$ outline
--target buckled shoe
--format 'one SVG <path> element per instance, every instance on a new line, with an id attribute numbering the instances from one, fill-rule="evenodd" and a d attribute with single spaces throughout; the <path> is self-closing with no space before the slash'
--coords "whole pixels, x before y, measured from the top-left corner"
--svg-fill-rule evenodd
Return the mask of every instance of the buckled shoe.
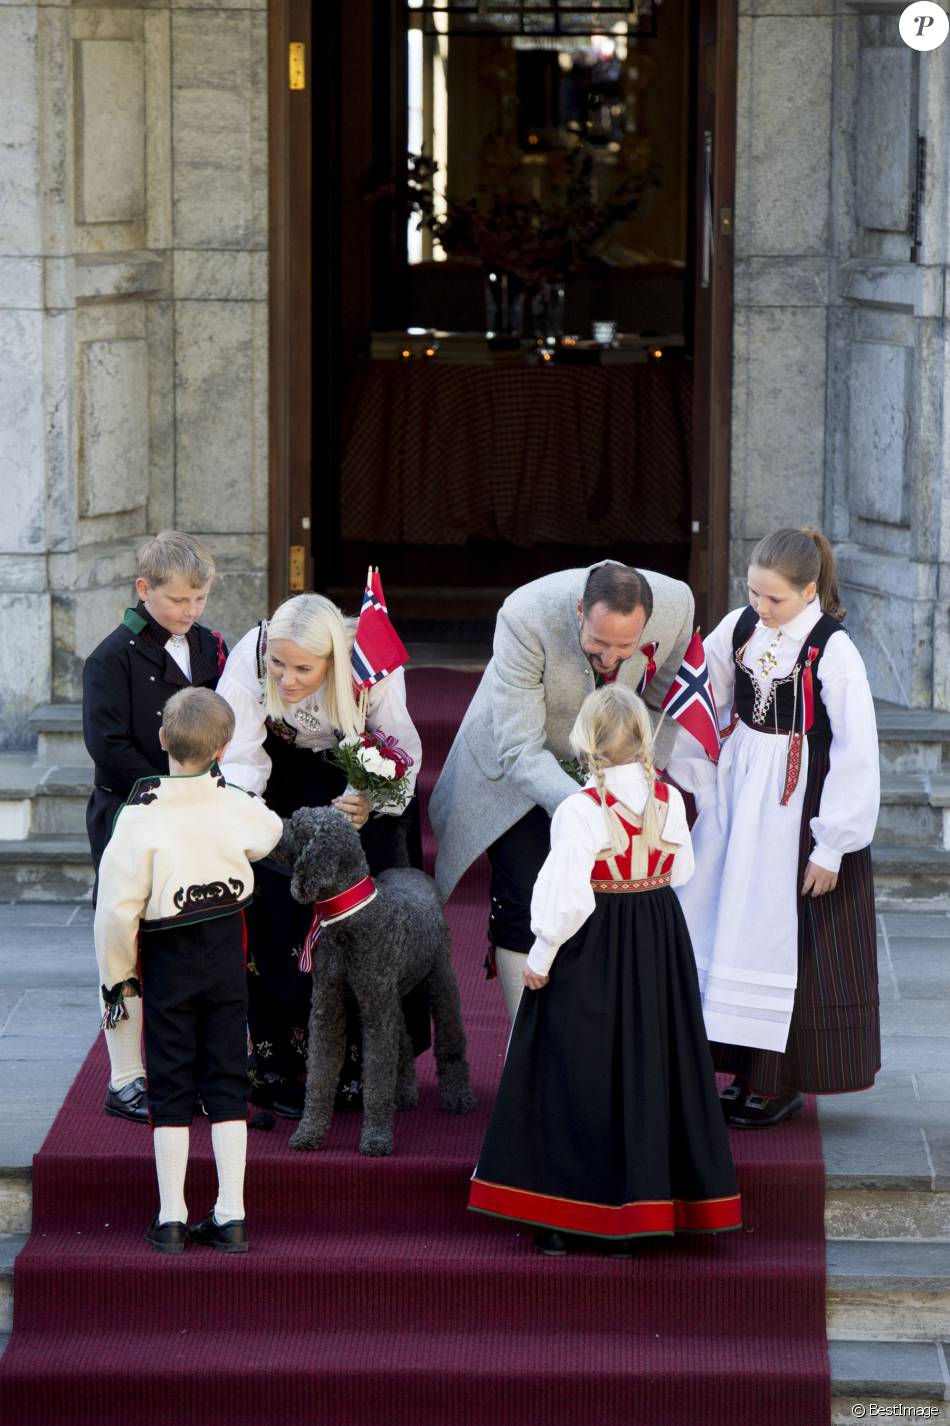
<path id="1" fill-rule="evenodd" d="M 765 1098 L 751 1093 L 747 1094 L 741 1105 L 730 1114 L 727 1121 L 730 1126 L 747 1129 L 773 1127 L 800 1113 L 804 1105 L 804 1096 L 798 1092 L 792 1092 L 778 1098 Z"/>
<path id="2" fill-rule="evenodd" d="M 104 1104 L 105 1112 L 116 1117 L 121 1117 L 132 1122 L 148 1124 L 149 1120 L 146 1083 L 145 1078 L 139 1077 L 119 1090 L 108 1088 Z"/>

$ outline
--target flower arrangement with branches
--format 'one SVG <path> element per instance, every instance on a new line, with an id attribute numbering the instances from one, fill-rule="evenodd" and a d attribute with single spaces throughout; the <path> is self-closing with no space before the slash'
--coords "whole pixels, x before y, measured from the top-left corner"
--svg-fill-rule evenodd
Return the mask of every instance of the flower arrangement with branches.
<path id="1" fill-rule="evenodd" d="M 327 759 L 345 773 L 349 790 L 369 792 L 373 801 L 374 810 L 378 812 L 386 808 L 404 808 L 409 798 L 408 772 L 410 764 L 402 750 L 379 735 L 368 731 L 341 740 L 337 747 L 327 753 Z"/>
<path id="2" fill-rule="evenodd" d="M 408 211 L 418 214 L 420 224 L 429 230 L 449 256 L 472 258 L 515 276 L 528 286 L 559 282 L 590 270 L 599 260 L 598 249 L 615 226 L 631 218 L 640 206 L 646 189 L 656 185 L 656 175 L 637 157 L 605 201 L 594 197 L 593 155 L 578 145 L 548 170 L 552 179 L 545 199 L 526 194 L 526 171 L 518 165 L 508 165 L 494 185 L 482 185 L 464 202 L 440 198 L 436 188 L 437 163 L 426 155 L 409 154 L 403 197 Z M 397 198 L 400 185 L 389 184 L 375 195 Z"/>

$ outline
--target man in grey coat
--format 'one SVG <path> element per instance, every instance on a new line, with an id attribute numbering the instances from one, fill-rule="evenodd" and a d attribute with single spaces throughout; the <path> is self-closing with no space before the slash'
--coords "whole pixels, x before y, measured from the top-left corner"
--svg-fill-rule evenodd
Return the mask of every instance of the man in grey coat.
<path id="1" fill-rule="evenodd" d="M 693 632 L 694 602 L 689 588 L 681 581 L 607 560 L 591 567 L 554 573 L 520 587 L 506 600 L 498 614 L 492 657 L 460 727 L 429 804 L 429 818 L 439 841 L 435 877 L 444 900 L 480 853 L 488 852 L 492 870 L 489 934 L 508 1009 L 513 1018 L 520 998 L 524 960 L 533 943 L 529 916 L 532 887 L 549 848 L 550 819 L 559 803 L 578 789 L 558 760 L 570 758 L 569 734 L 585 696 L 597 686 L 614 680 L 639 693 L 657 716 Z M 662 768 L 671 750 L 676 728 L 665 723 L 655 749 L 656 765 Z"/>

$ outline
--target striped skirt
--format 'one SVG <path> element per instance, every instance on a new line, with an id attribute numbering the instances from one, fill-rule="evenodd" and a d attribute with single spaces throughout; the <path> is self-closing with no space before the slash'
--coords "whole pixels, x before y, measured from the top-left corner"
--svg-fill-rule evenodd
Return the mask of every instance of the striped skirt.
<path id="1" fill-rule="evenodd" d="M 819 1093 L 847 1092 L 870 1087 L 881 1064 L 875 904 L 870 847 L 843 857 L 835 890 L 820 897 L 798 898 L 798 980 L 786 1051 L 781 1053 L 713 1042 L 712 1046 L 715 1068 L 740 1076 L 753 1092 L 774 1097 L 791 1090 Z M 829 748 L 817 740 L 811 743 L 799 849 L 799 886 L 814 842 L 809 823 L 817 813 L 829 765 Z"/>

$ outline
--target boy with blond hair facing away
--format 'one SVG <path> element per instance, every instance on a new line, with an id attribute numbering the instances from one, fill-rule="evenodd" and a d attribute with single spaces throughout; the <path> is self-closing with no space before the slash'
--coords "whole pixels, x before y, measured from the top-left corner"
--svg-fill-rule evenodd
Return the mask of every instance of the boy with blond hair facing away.
<path id="1" fill-rule="evenodd" d="M 253 862 L 271 853 L 282 835 L 283 821 L 258 798 L 226 782 L 217 765 L 234 731 L 234 715 L 225 700 L 208 689 L 183 689 L 167 701 L 159 737 L 168 757 L 169 775 L 140 778 L 122 810 L 101 861 L 94 931 L 107 1036 L 124 1023 L 129 1004 L 143 1004 L 149 1103 L 160 1197 L 160 1207 L 145 1236 L 160 1253 L 181 1253 L 187 1240 L 233 1253 L 248 1251 L 243 1192 L 246 1151 L 246 1103 L 248 1094 L 243 910 L 254 896 Z M 210 1121 L 219 1192 L 213 1210 L 201 1223 L 188 1227 L 184 1191 L 191 1124 L 199 1091 Z"/>
<path id="2" fill-rule="evenodd" d="M 93 862 L 97 871 L 117 814 L 139 778 L 168 772 L 167 759 L 159 739 L 162 708 L 175 691 L 188 686 L 214 688 L 227 653 L 222 637 L 196 622 L 204 611 L 215 574 L 214 558 L 196 538 L 178 531 L 164 531 L 144 544 L 138 552 L 137 606 L 127 609 L 122 623 L 91 652 L 83 669 L 83 723 L 85 744 L 95 766 L 93 790 L 87 807 L 86 820 Z M 110 1081 L 105 1102 L 106 1113 L 147 1124 L 146 1088 L 141 1055 L 141 1015 L 133 1008 L 128 1017 L 107 1039 L 110 1057 Z"/>

